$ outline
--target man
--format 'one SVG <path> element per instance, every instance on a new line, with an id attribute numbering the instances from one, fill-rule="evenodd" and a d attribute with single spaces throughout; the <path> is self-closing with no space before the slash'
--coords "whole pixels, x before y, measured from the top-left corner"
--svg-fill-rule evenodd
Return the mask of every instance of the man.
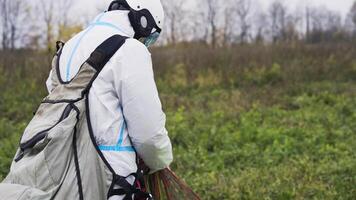
<path id="1" fill-rule="evenodd" d="M 165 118 L 154 80 L 151 57 L 147 47 L 157 39 L 163 26 L 164 13 L 160 0 L 121 0 L 112 2 L 108 11 L 101 14 L 84 30 L 68 41 L 63 48 L 59 63 L 60 77 L 64 83 L 70 81 L 77 73 L 81 65 L 100 44 L 110 37 L 117 34 L 128 38 L 124 44 L 114 55 L 105 66 L 94 82 L 89 93 L 91 122 L 96 142 L 106 159 L 118 175 L 126 176 L 137 171 L 136 154 L 143 160 L 152 173 L 169 166 L 172 160 L 172 147 L 165 126 Z M 48 91 L 52 92 L 53 86 L 50 75 L 47 83 Z M 121 197 L 117 196 L 112 198 L 121 199 Z M 128 181 L 132 183 L 133 179 Z"/>

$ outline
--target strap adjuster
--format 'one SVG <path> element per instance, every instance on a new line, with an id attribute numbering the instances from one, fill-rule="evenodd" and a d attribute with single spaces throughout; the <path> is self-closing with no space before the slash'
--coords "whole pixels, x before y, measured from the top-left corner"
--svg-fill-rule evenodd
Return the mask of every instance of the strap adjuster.
<path id="1" fill-rule="evenodd" d="M 137 181 L 141 181 L 137 178 L 140 176 L 136 173 L 132 174 L 131 174 L 127 177 L 123 177 L 118 175 L 114 175 L 112 184 L 109 191 L 108 195 L 108 199 L 109 198 L 113 196 L 124 196 L 123 200 L 132 200 L 132 196 L 134 196 L 134 199 L 138 199 L 153 200 L 153 196 L 149 193 L 145 192 L 141 190 L 143 188 L 136 187 L 136 183 Z M 135 184 L 132 185 L 125 179 L 131 176 L 135 176 Z M 115 185 L 121 187 L 118 189 L 114 189 Z"/>

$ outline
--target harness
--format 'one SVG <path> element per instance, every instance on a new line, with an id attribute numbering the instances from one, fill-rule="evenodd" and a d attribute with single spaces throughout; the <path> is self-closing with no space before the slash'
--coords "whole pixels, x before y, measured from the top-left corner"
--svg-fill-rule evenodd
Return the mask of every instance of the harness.
<path id="1" fill-rule="evenodd" d="M 152 195 L 146 192 L 145 193 L 146 188 L 143 176 L 143 171 L 139 169 L 136 173 L 133 173 L 125 177 L 117 175 L 104 156 L 98 146 L 95 142 L 93 131 L 90 122 L 89 124 L 89 131 L 92 141 L 96 148 L 99 155 L 104 162 L 113 174 L 113 180 L 108 193 L 108 199 L 113 196 L 124 196 L 124 200 L 132 200 L 132 196 L 134 200 L 149 200 L 153 199 Z M 101 71 L 101 70 L 116 52 L 124 43 L 127 38 L 119 35 L 115 35 L 103 42 L 91 55 L 87 62 L 96 69 Z M 88 91 L 86 96 L 87 104 L 87 110 L 86 108 L 87 117 L 90 121 L 89 108 L 89 102 Z M 135 177 L 134 184 L 135 185 L 131 185 L 126 179 L 130 177 Z M 115 186 L 119 186 L 119 189 L 115 189 Z M 93 82 L 94 80 L 90 82 L 90 87 Z M 138 165 L 138 158 L 136 162 Z M 114 43 L 118 40 L 119 42 Z M 136 154 L 136 159 L 138 157 Z"/>

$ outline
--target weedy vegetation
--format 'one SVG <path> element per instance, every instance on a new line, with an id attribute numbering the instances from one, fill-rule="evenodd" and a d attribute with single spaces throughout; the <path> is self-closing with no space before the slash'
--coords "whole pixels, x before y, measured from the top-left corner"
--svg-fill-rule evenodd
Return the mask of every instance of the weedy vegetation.
<path id="1" fill-rule="evenodd" d="M 200 44 L 179 44 L 171 47 L 156 47 L 152 51 L 156 81 L 167 117 L 167 125 L 174 148 L 175 161 L 171 167 L 206 200 L 237 199 L 355 199 L 356 193 L 356 62 L 354 46 L 347 44 L 308 45 L 304 44 L 286 45 L 243 45 L 220 48 L 213 48 Z M 0 180 L 6 176 L 17 147 L 21 135 L 42 98 L 46 96 L 45 81 L 49 71 L 50 55 L 32 51 L 18 50 L 14 52 L 0 52 Z"/>

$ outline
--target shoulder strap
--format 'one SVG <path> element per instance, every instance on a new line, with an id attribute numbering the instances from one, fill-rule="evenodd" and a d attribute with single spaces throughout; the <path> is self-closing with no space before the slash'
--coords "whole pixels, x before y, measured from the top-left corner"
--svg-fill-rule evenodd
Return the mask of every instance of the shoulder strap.
<path id="1" fill-rule="evenodd" d="M 60 41 L 57 41 L 56 44 L 56 50 L 57 50 L 52 60 L 51 67 L 52 72 L 49 78 L 51 79 L 52 85 L 53 88 L 52 89 L 58 86 L 58 85 L 62 83 L 60 78 L 58 66 L 59 66 L 59 62 L 60 56 L 64 47 L 65 43 Z"/>
<path id="2" fill-rule="evenodd" d="M 86 60 L 86 64 L 87 63 L 91 66 L 99 73 L 106 64 L 121 46 L 125 43 L 126 37 L 119 35 L 113 35 L 100 44 L 91 54 L 89 58 Z M 53 70 L 52 77 L 51 77 L 56 86 L 60 84 L 68 84 L 74 80 L 66 82 L 61 79 L 60 73 L 59 62 L 60 58 L 64 45 L 64 43 L 60 41 L 56 43 L 57 51 L 52 62 L 52 72 Z M 80 73 L 80 69 L 78 73 Z"/>
<path id="3" fill-rule="evenodd" d="M 93 83 L 103 68 L 111 58 L 125 42 L 126 39 L 127 38 L 119 35 L 114 35 L 107 39 L 102 43 L 93 51 L 88 59 L 83 63 L 78 72 L 73 78 L 73 79 L 67 82 L 62 81 L 60 76 L 59 61 L 61 49 L 53 62 L 56 63 L 56 69 L 52 75 L 52 78 L 58 80 L 58 84 L 53 90 L 51 94 L 46 99 L 46 101 L 51 102 L 60 100 L 63 101 L 63 99 L 70 101 L 77 100 L 83 98 L 85 94 L 89 91 Z"/>
<path id="4" fill-rule="evenodd" d="M 96 48 L 87 61 L 87 62 L 99 72 L 102 70 L 102 69 L 111 58 L 122 45 L 124 44 L 127 37 L 122 36 L 118 35 L 114 35 L 106 40 L 100 45 Z"/>

